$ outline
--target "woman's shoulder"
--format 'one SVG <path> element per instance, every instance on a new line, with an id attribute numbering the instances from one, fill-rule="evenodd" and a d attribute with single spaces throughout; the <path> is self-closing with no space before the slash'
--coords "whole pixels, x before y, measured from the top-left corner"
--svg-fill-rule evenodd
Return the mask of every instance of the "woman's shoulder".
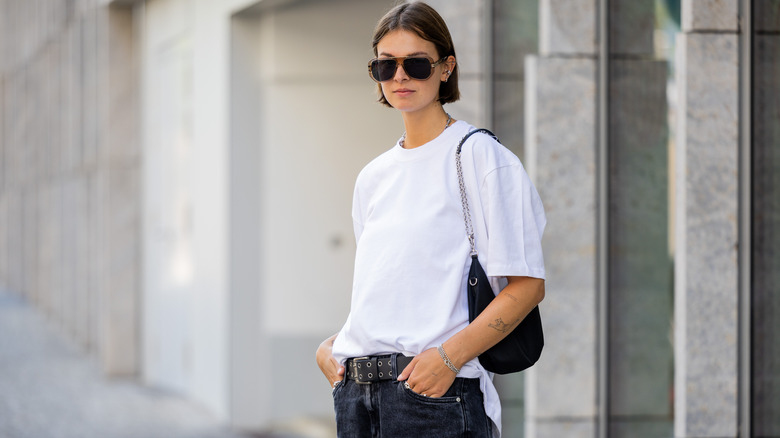
<path id="1" fill-rule="evenodd" d="M 465 159 L 470 159 L 477 168 L 481 168 L 485 173 L 497 168 L 516 165 L 522 166 L 521 162 L 517 155 L 504 145 L 496 138 L 485 132 L 478 132 L 470 136 L 464 143 L 462 149 L 462 153 Z M 477 128 L 467 124 L 467 128 L 464 132 L 464 136 L 469 132 L 476 130 Z"/>
<path id="2" fill-rule="evenodd" d="M 370 180 L 376 175 L 382 172 L 392 162 L 391 155 L 394 147 L 384 152 L 367 163 L 358 174 L 357 183 L 359 184 L 363 181 Z"/>

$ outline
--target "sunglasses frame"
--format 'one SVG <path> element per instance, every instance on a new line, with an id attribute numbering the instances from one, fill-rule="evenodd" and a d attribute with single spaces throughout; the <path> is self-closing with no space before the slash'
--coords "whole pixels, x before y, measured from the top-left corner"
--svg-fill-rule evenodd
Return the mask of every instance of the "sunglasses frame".
<path id="1" fill-rule="evenodd" d="M 404 71 L 409 78 L 415 80 L 427 80 L 432 76 L 436 66 L 440 65 L 448 59 L 448 56 L 443 57 L 437 61 L 434 61 L 431 57 L 423 55 L 412 55 L 414 56 L 393 57 L 372 58 L 368 63 L 368 72 L 371 79 L 378 83 L 385 82 L 392 80 L 396 73 L 399 66 L 404 69 Z M 424 78 L 415 78 L 410 75 L 403 66 L 403 62 L 410 58 L 416 58 L 427 59 L 430 63 L 431 67 L 430 74 Z M 377 61 L 386 61 L 389 60 L 393 60 L 397 63 L 392 77 L 384 81 L 380 81 L 375 78 L 372 72 L 372 64 Z"/>

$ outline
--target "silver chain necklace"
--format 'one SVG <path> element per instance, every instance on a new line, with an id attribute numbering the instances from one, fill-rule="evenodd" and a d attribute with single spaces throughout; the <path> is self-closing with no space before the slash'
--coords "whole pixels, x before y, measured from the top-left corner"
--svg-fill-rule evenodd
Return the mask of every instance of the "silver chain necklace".
<path id="1" fill-rule="evenodd" d="M 452 118 L 450 114 L 445 112 L 447 116 L 447 118 L 444 129 L 445 130 L 447 129 L 452 121 Z M 404 132 L 399 142 L 400 145 L 403 149 L 405 146 L 405 142 L 406 132 Z"/>

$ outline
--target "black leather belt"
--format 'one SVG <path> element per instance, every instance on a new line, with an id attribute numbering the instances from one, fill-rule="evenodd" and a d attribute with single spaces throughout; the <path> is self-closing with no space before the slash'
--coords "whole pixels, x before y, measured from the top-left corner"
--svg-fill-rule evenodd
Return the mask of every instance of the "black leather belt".
<path id="1" fill-rule="evenodd" d="M 370 356 L 351 358 L 346 361 L 346 378 L 354 381 L 359 384 L 368 384 L 384 380 L 394 380 L 412 360 L 414 358 L 395 353 L 397 354 L 393 354 L 374 356 Z"/>

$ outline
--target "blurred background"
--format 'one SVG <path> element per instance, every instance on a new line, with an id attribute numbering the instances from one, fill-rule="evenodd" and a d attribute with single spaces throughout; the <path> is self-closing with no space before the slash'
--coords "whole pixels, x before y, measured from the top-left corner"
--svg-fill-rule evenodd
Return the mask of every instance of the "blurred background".
<path id="1" fill-rule="evenodd" d="M 392 146 L 404 130 L 399 114 L 376 103 L 376 88 L 366 73 L 374 24 L 397 0 L 0 0 L 0 436 L 271 436 L 336 436 L 329 387 L 313 360 L 317 344 L 340 329 L 348 313 L 355 246 L 350 211 L 354 179 L 365 163 Z M 524 373 L 496 377 L 504 408 L 506 437 L 780 437 L 780 128 L 780 0 L 429 0 L 448 22 L 458 54 L 462 100 L 447 107 L 454 118 L 492 129 L 523 161 L 544 200 L 548 221 L 544 243 L 548 295 L 541 306 L 547 346 L 538 364 Z M 79 422 L 82 429 L 50 428 L 52 418 Z M 94 380 L 113 388 L 84 394 Z M 78 409 L 86 401 L 102 409 Z"/>

